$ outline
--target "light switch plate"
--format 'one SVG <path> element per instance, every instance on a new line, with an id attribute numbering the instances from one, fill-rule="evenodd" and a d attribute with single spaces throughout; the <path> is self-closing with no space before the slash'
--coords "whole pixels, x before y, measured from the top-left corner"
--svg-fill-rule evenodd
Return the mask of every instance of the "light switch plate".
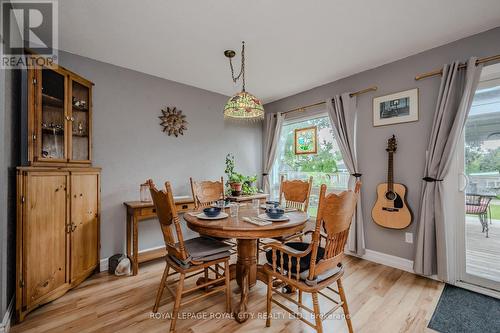
<path id="1" fill-rule="evenodd" d="M 405 242 L 408 243 L 412 244 L 413 242 L 413 233 L 407 233 L 409 232 L 405 233 Z"/>

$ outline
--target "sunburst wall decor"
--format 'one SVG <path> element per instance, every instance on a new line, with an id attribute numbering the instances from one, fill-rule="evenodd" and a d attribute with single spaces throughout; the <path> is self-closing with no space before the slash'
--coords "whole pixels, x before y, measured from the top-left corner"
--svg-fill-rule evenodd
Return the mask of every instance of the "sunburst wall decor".
<path id="1" fill-rule="evenodd" d="M 179 134 L 183 135 L 185 130 L 187 130 L 187 126 L 188 122 L 185 120 L 186 116 L 182 114 L 182 110 L 177 110 L 175 106 L 172 108 L 168 107 L 161 110 L 163 115 L 159 116 L 161 123 L 162 128 L 163 126 L 163 131 L 170 136 L 174 134 L 177 138 Z"/>

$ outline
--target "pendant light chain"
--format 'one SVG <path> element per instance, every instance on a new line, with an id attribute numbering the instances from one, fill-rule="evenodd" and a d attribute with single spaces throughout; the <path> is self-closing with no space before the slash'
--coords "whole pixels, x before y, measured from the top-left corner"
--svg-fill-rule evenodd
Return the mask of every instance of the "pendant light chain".
<path id="1" fill-rule="evenodd" d="M 242 44 L 242 48 L 241 57 L 242 57 L 240 73 L 235 78 L 234 71 L 234 70 L 231 57 L 229 59 L 232 77 L 233 82 L 236 83 L 240 78 L 241 76 L 243 83 L 242 91 L 245 91 L 245 43 L 243 40 Z"/>

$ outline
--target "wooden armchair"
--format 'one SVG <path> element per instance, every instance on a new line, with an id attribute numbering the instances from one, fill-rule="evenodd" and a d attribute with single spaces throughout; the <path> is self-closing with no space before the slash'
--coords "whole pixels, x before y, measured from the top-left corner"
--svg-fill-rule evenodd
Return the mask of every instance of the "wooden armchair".
<path id="1" fill-rule="evenodd" d="M 224 199 L 224 186 L 223 177 L 220 178 L 220 181 L 194 181 L 190 176 L 190 181 L 193 198 L 196 209 L 208 207 L 215 203 L 219 200 Z"/>
<path id="2" fill-rule="evenodd" d="M 336 311 L 339 307 L 343 308 L 349 332 L 353 332 L 352 324 L 349 313 L 346 298 L 341 280 L 343 273 L 342 260 L 351 222 L 354 215 L 361 183 L 357 182 L 354 191 L 344 191 L 338 195 L 331 193 L 326 196 L 326 184 L 321 186 L 317 218 L 314 231 L 310 231 L 312 238 L 312 243 L 292 242 L 286 244 L 274 243 L 266 245 L 267 251 L 266 256 L 268 263 L 263 267 L 268 276 L 267 285 L 267 317 L 266 326 L 269 327 L 271 323 L 271 307 L 273 302 L 317 330 L 317 332 L 322 332 L 322 321 Z M 315 319 L 314 324 L 274 298 L 273 295 L 277 295 L 296 305 L 301 309 L 308 311 Z M 318 299 L 319 294 L 334 303 L 334 307 L 323 315 L 321 315 Z M 298 300 L 293 299 L 291 295 L 285 294 L 279 290 L 284 285 L 289 285 L 298 290 Z M 302 303 L 302 292 L 312 293 L 313 310 Z M 327 288 L 334 295 L 328 295 L 322 291 Z M 337 283 L 337 291 L 330 286 L 333 282 Z M 340 299 L 333 299 L 338 295 Z"/>
<path id="3" fill-rule="evenodd" d="M 226 311 L 230 314 L 231 306 L 230 271 L 229 266 L 230 246 L 211 238 L 198 237 L 184 241 L 179 219 L 173 199 L 172 189 L 169 182 L 165 183 L 165 191 L 161 191 L 156 188 L 152 180 L 147 180 L 156 210 L 162 231 L 167 252 L 165 269 L 161 280 L 153 310 L 156 314 L 165 286 L 175 299 L 170 328 L 170 332 L 174 332 L 180 307 L 195 302 L 219 292 L 226 292 Z M 198 275 L 204 273 L 207 282 L 188 289 L 184 289 L 185 279 Z M 181 304 L 182 297 L 204 288 L 203 294 L 193 297 Z M 167 282 L 169 276 L 180 273 L 179 280 Z M 207 279 L 209 270 L 215 274 L 215 279 Z M 175 272 L 169 275 L 170 268 Z M 176 290 L 171 288 L 177 286 Z M 222 275 L 219 269 L 223 271 Z"/>

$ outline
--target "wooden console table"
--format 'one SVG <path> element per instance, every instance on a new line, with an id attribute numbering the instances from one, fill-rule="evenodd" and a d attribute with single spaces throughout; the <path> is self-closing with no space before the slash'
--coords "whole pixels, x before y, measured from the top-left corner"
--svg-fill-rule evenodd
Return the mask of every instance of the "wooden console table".
<path id="1" fill-rule="evenodd" d="M 141 263 L 164 257 L 166 253 L 165 247 L 158 248 L 153 250 L 138 252 L 138 223 L 145 220 L 155 218 L 157 217 L 155 208 L 153 202 L 129 201 L 124 203 L 127 210 L 127 224 L 126 229 L 127 255 L 131 262 L 133 275 L 138 275 L 138 265 Z M 182 199 L 174 200 L 178 213 L 184 213 L 194 209 L 194 202 L 192 198 Z M 228 197 L 229 200 L 237 202 L 247 202 L 256 199 L 263 201 L 267 200 L 268 194 L 260 194 L 235 197 Z"/>

